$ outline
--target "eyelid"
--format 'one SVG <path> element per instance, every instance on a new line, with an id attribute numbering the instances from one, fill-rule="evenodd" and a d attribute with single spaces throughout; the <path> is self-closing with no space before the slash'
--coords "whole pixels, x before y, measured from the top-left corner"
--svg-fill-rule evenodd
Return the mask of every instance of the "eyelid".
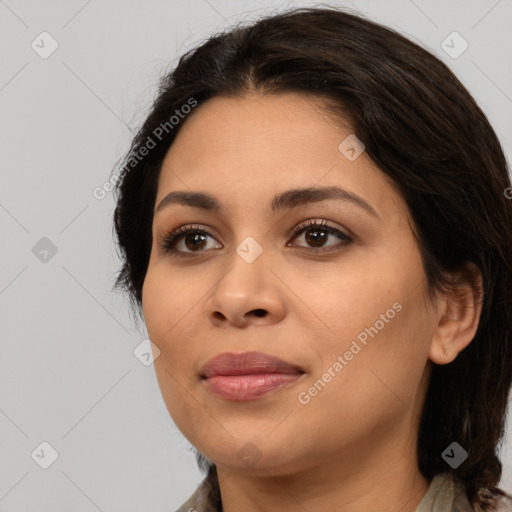
<path id="1" fill-rule="evenodd" d="M 195 232 L 204 233 L 216 240 L 218 238 L 212 233 L 212 229 L 201 224 L 193 223 L 191 224 L 185 224 L 170 230 L 164 230 L 160 233 L 159 237 L 161 241 L 159 244 L 162 249 L 166 252 L 173 252 L 173 250 L 170 246 L 176 245 L 184 235 L 185 236 L 190 232 Z M 193 254 L 193 252 L 187 253 L 183 251 L 178 251 L 174 250 L 175 253 L 189 254 Z M 197 251 L 198 253 L 205 251 Z"/>
<path id="2" fill-rule="evenodd" d="M 355 236 L 348 230 L 344 228 L 339 225 L 331 225 L 326 219 L 322 218 L 312 218 L 301 222 L 292 230 L 290 236 L 294 236 L 298 233 L 308 228 L 319 227 L 324 228 L 327 230 L 338 231 L 342 234 L 348 238 L 355 238 Z"/>
<path id="3" fill-rule="evenodd" d="M 357 237 L 345 228 L 330 225 L 325 218 L 311 218 L 301 222 L 293 228 L 288 236 L 293 240 L 300 234 L 310 229 L 316 228 L 323 229 L 333 236 L 342 235 L 338 237 L 342 244 L 335 244 L 333 248 L 329 246 L 318 248 L 314 248 L 300 245 L 295 247 L 308 250 L 312 253 L 319 253 L 333 251 L 340 249 L 345 245 L 352 243 Z M 183 237 L 190 233 L 200 233 L 208 235 L 219 243 L 211 228 L 201 224 L 194 223 L 178 226 L 177 228 L 161 232 L 160 237 L 161 241 L 159 245 L 165 252 L 179 257 L 181 256 L 185 257 L 208 252 L 208 250 L 191 251 L 189 252 L 175 249 L 176 244 L 180 242 Z M 285 246 L 290 247 L 290 243 L 288 241 Z"/>

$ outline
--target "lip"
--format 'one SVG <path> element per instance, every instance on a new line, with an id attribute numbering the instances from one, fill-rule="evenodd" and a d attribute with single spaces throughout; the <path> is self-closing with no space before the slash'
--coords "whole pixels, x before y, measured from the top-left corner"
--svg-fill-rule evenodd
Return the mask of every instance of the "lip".
<path id="1" fill-rule="evenodd" d="M 291 385 L 306 373 L 298 365 L 292 364 L 270 355 L 258 352 L 246 352 L 244 353 L 223 353 L 209 360 L 202 368 L 201 376 L 209 392 L 222 399 L 236 401 L 253 400 L 265 394 Z"/>

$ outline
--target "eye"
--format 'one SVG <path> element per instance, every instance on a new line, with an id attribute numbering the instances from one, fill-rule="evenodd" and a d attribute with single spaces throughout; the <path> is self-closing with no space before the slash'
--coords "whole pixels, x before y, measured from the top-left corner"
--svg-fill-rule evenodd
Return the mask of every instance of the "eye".
<path id="1" fill-rule="evenodd" d="M 352 238 L 334 227 L 328 226 L 326 221 L 309 220 L 299 225 L 294 231 L 293 238 L 294 239 L 298 238 L 298 235 L 304 234 L 304 239 L 306 243 L 311 244 L 312 252 L 324 252 L 338 249 L 353 242 Z M 329 236 L 338 238 L 341 242 L 337 244 L 329 244 L 336 246 L 333 248 L 324 249 L 324 247 L 330 247 L 329 245 L 325 246 L 326 241 L 328 240 Z"/>
<path id="2" fill-rule="evenodd" d="M 302 223 L 294 229 L 292 239 L 293 240 L 297 238 L 304 232 L 304 239 L 307 244 L 311 244 L 309 248 L 311 252 L 316 253 L 336 250 L 353 242 L 352 238 L 332 226 L 328 226 L 326 221 L 309 220 Z M 202 252 L 208 248 L 208 237 L 215 238 L 207 230 L 203 229 L 198 225 L 185 225 L 165 235 L 160 245 L 165 252 L 180 257 Z M 336 237 L 341 243 L 335 244 L 335 248 L 328 248 L 325 244 L 329 237 Z M 212 248 L 222 248 L 221 243 L 217 246 Z M 288 242 L 287 246 L 291 246 Z"/>
<path id="3" fill-rule="evenodd" d="M 213 238 L 211 234 L 198 226 L 191 225 L 189 226 L 183 226 L 165 236 L 161 244 L 161 246 L 165 252 L 172 253 L 176 253 L 179 257 L 181 253 L 186 253 L 203 252 L 202 250 L 207 246 L 206 237 L 211 237 Z M 189 249 L 188 251 L 183 249 L 185 248 Z"/>

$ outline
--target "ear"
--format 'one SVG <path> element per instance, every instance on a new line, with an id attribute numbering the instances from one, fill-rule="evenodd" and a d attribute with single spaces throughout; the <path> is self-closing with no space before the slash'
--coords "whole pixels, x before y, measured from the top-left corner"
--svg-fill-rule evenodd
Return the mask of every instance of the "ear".
<path id="1" fill-rule="evenodd" d="M 438 299 L 437 310 L 437 324 L 433 335 L 429 353 L 429 359 L 439 365 L 447 364 L 453 361 L 461 351 L 465 349 L 473 339 L 478 328 L 483 302 L 483 289 L 481 272 L 475 264 L 468 262 L 462 271 L 453 276 L 452 282 L 454 287 L 453 291 L 448 292 Z"/>

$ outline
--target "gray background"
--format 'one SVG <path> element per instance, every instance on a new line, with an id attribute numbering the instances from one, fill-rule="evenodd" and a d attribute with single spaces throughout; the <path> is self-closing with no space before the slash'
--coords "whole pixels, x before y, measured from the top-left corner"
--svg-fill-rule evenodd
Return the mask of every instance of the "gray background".
<path id="1" fill-rule="evenodd" d="M 159 75 L 189 48 L 208 35 L 241 19 L 250 20 L 264 14 L 314 2 L 197 0 L 167 1 L 32 1 L 0 0 L 0 51 L 3 64 L 0 73 L 2 187 L 0 193 L 2 239 L 0 287 L 1 329 L 0 386 L 0 511 L 173 511 L 188 497 L 202 478 L 188 443 L 177 430 L 164 407 L 152 365 L 144 366 L 132 352 L 147 335 L 143 328 L 132 321 L 125 297 L 111 290 L 118 263 L 111 234 L 114 203 L 111 192 L 98 201 L 91 191 L 107 181 L 116 162 L 128 148 L 131 134 L 141 123 L 154 95 Z M 381 1 L 341 2 L 427 46 L 452 68 L 487 113 L 511 161 L 512 119 L 512 1 Z M 512 428 L 509 421 L 502 453 L 505 468 L 501 487 L 512 493 Z M 470 44 L 463 54 L 454 59 L 443 50 L 440 43 L 455 30 Z M 57 50 L 45 60 L 30 46 L 33 41 L 48 52 L 51 41 L 39 35 L 46 30 L 59 45 Z M 48 470 L 38 464 L 52 456 L 40 443 L 46 440 L 59 454 Z"/>

